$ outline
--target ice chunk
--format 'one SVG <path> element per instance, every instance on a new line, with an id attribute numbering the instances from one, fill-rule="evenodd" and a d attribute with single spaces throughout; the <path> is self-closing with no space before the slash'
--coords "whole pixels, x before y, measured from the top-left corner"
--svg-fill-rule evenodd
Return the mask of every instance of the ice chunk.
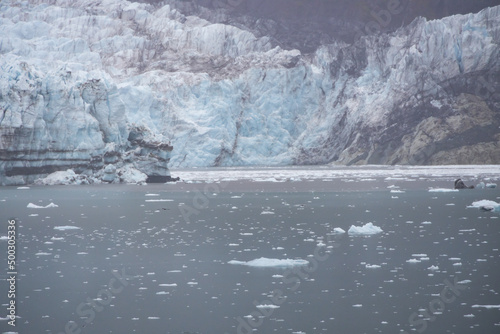
<path id="1" fill-rule="evenodd" d="M 439 270 L 439 267 L 435 265 L 433 265 L 427 268 L 428 270 L 435 271 Z"/>
<path id="2" fill-rule="evenodd" d="M 80 227 L 74 226 L 55 226 L 54 229 L 57 230 L 63 231 L 66 230 L 72 230 L 81 229 Z"/>
<path id="3" fill-rule="evenodd" d="M 376 226 L 371 223 L 368 223 L 362 226 L 357 226 L 353 225 L 349 228 L 348 233 L 348 234 L 353 235 L 371 235 L 383 232 L 383 231 L 380 227 Z"/>
<path id="4" fill-rule="evenodd" d="M 369 269 L 373 269 L 380 268 L 382 267 L 379 265 L 374 265 L 366 264 L 365 267 Z"/>
<path id="5" fill-rule="evenodd" d="M 45 206 L 41 206 L 31 203 L 30 202 L 27 206 L 27 208 L 37 209 L 52 208 L 58 207 L 59 206 L 55 204 L 51 202 L 51 203 Z"/>
<path id="6" fill-rule="evenodd" d="M 309 263 L 307 260 L 297 259 L 276 259 L 261 257 L 261 258 L 248 261 L 238 261 L 234 260 L 227 262 L 230 264 L 240 265 L 244 265 L 254 267 L 286 267 L 301 266 L 306 265 Z"/>
<path id="7" fill-rule="evenodd" d="M 458 189 L 444 188 L 432 188 L 428 190 L 430 191 L 428 192 L 456 192 L 460 191 Z"/>
<path id="8" fill-rule="evenodd" d="M 341 234 L 345 233 L 345 230 L 341 228 L 337 227 L 335 228 L 334 228 L 333 232 L 336 234 Z"/>
<path id="9" fill-rule="evenodd" d="M 419 263 L 422 261 L 418 259 L 410 259 L 405 262 L 410 263 Z"/>
<path id="10" fill-rule="evenodd" d="M 256 305 L 257 308 L 262 309 L 266 308 L 269 309 L 275 309 L 281 307 L 273 304 L 262 304 L 260 305 Z"/>
<path id="11" fill-rule="evenodd" d="M 487 200 L 483 199 L 483 200 L 473 202 L 472 205 L 468 206 L 468 208 L 478 208 L 481 210 L 485 211 L 489 211 L 500 212 L 500 203 L 491 200 Z"/>
<path id="12" fill-rule="evenodd" d="M 479 305 L 478 304 L 470 306 L 473 308 L 481 308 L 492 309 L 496 308 L 500 309 L 500 305 Z"/>

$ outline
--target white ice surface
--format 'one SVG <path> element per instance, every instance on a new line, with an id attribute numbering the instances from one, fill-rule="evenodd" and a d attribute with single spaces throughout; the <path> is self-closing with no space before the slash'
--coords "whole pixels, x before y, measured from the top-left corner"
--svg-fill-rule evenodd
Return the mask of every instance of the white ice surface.
<path id="1" fill-rule="evenodd" d="M 256 259 L 249 261 L 241 261 L 233 260 L 227 263 L 237 265 L 242 265 L 254 267 L 287 267 L 307 265 L 309 263 L 307 260 L 297 259 L 278 259 L 261 257 L 261 258 Z"/>
<path id="2" fill-rule="evenodd" d="M 45 206 L 41 206 L 31 203 L 30 202 L 27 206 L 27 208 L 37 209 L 52 208 L 58 207 L 59 206 L 55 204 L 51 202 L 51 203 Z"/>
<path id="3" fill-rule="evenodd" d="M 362 226 L 357 226 L 353 225 L 349 228 L 348 233 L 348 234 L 353 235 L 370 235 L 377 234 L 383 232 L 383 230 L 379 227 L 374 225 L 370 222 Z"/>

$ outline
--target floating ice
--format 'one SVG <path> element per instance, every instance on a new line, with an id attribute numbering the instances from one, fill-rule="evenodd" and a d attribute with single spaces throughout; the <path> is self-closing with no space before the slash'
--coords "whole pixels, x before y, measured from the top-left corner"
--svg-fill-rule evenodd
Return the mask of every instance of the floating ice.
<path id="1" fill-rule="evenodd" d="M 428 270 L 435 271 L 439 270 L 439 267 L 435 265 L 433 265 L 427 268 Z"/>
<path id="2" fill-rule="evenodd" d="M 428 190 L 430 191 L 428 192 L 456 192 L 460 191 L 458 189 L 444 188 L 432 188 Z"/>
<path id="3" fill-rule="evenodd" d="M 6 236 L 0 236 L 0 241 L 7 240 L 8 240 L 8 237 Z"/>
<path id="4" fill-rule="evenodd" d="M 366 264 L 365 267 L 369 269 L 373 269 L 380 268 L 382 267 L 379 265 L 374 265 Z"/>
<path id="5" fill-rule="evenodd" d="M 499 212 L 500 210 L 500 203 L 490 200 L 487 200 L 483 199 L 485 200 L 476 201 L 472 203 L 473 204 L 467 207 L 470 208 L 477 208 L 488 211 L 492 211 Z"/>
<path id="6" fill-rule="evenodd" d="M 272 211 L 265 210 L 261 212 L 261 215 L 271 215 L 276 214 Z"/>
<path id="7" fill-rule="evenodd" d="M 418 259 L 410 259 L 405 262 L 410 263 L 419 263 L 422 261 Z"/>
<path id="8" fill-rule="evenodd" d="M 59 206 L 55 204 L 51 202 L 51 203 L 45 206 L 39 206 L 35 204 L 31 203 L 30 202 L 27 206 L 27 208 L 39 209 L 48 208 L 54 208 Z"/>
<path id="9" fill-rule="evenodd" d="M 492 309 L 496 308 L 500 309 L 500 305 L 479 305 L 478 304 L 470 306 L 473 308 L 481 308 Z"/>
<path id="10" fill-rule="evenodd" d="M 174 200 L 170 199 L 147 199 L 149 200 L 145 200 L 145 202 L 171 202 Z"/>
<path id="11" fill-rule="evenodd" d="M 353 235 L 371 235 L 383 232 L 383 231 L 380 227 L 376 226 L 371 223 L 368 223 L 363 226 L 357 226 L 353 225 L 349 228 L 348 233 L 348 234 Z"/>
<path id="12" fill-rule="evenodd" d="M 334 228 L 333 232 L 336 234 L 341 234 L 345 233 L 345 230 L 341 228 L 337 227 L 335 228 Z"/>
<path id="13" fill-rule="evenodd" d="M 271 304 L 263 304 L 261 305 L 256 305 L 257 308 L 262 309 L 266 308 L 269 309 L 276 309 L 280 307 L 280 306 L 275 305 Z"/>
<path id="14" fill-rule="evenodd" d="M 26 186 L 25 186 L 21 186 L 16 188 L 19 190 L 27 190 L 31 188 Z"/>
<path id="15" fill-rule="evenodd" d="M 159 284 L 159 286 L 166 287 L 176 287 L 177 285 L 176 283 L 172 283 L 170 284 Z"/>
<path id="16" fill-rule="evenodd" d="M 284 267 L 301 266 L 306 265 L 309 263 L 307 260 L 297 259 L 274 259 L 262 257 L 260 258 L 245 262 L 246 261 L 238 261 L 234 260 L 227 262 L 230 264 L 240 265 L 244 265 L 254 267 Z"/>
<path id="17" fill-rule="evenodd" d="M 72 230 L 81 229 L 80 227 L 74 226 L 55 226 L 54 229 L 57 230 L 63 231 L 66 230 Z"/>

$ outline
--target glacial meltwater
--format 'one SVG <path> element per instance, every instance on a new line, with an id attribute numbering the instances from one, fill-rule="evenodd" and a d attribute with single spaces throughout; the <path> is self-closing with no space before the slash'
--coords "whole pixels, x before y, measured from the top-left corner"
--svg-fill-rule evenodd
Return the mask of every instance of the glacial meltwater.
<path id="1" fill-rule="evenodd" d="M 494 186 L 500 178 L 499 166 L 449 167 L 369 167 L 253 168 L 198 169 L 171 171 L 183 181 L 168 184 L 4 187 L 0 188 L 0 249 L 3 255 L 0 276 L 0 333 L 132 333 L 213 334 L 236 333 L 308 333 L 500 333 L 500 205 L 500 189 Z M 7 228 L 9 219 L 16 222 L 16 256 L 15 327 L 11 326 L 8 308 Z M 453 190 L 455 178 L 462 178 L 467 185 L 481 185 L 475 189 Z"/>

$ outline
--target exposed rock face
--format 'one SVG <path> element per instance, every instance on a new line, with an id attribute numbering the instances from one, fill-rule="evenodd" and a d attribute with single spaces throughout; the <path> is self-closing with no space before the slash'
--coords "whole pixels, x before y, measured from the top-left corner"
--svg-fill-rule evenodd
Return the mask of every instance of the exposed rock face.
<path id="1" fill-rule="evenodd" d="M 327 163 L 372 164 L 499 163 L 500 61 L 500 6 L 486 9 L 477 14 L 459 15 L 433 21 L 419 19 L 393 33 L 361 36 L 354 44 L 328 39 L 308 53 L 276 46 L 276 39 L 265 35 L 266 29 L 274 29 L 271 17 L 257 34 L 252 23 L 233 25 L 209 13 L 203 17 L 187 16 L 167 5 L 160 7 L 117 0 L 95 2 L 62 0 L 49 4 L 42 0 L 20 1 L 1 1 L 0 70 L 0 184 L 29 183 L 52 172 L 70 170 L 110 182 L 120 182 L 125 172 L 134 179 L 169 177 L 167 163 L 172 167 L 246 165 L 320 164 Z"/>

